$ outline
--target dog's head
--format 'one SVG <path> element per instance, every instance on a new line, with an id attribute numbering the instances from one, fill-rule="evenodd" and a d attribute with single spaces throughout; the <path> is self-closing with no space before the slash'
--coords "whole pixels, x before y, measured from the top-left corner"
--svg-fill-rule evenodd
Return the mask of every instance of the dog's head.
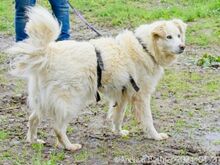
<path id="1" fill-rule="evenodd" d="M 174 55 L 183 53 L 185 48 L 185 34 L 187 25 L 181 20 L 177 19 L 173 19 L 175 20 L 166 21 L 162 22 L 155 27 L 152 32 L 152 36 L 159 51 L 163 52 L 167 54 L 174 54 Z"/>

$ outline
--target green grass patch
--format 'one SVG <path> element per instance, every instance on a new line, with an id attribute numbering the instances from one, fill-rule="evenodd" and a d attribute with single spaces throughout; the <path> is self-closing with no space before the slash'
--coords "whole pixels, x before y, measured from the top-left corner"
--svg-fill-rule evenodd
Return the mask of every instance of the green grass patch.
<path id="1" fill-rule="evenodd" d="M 0 53 L 0 64 L 4 64 L 5 63 L 7 59 L 7 55 L 2 53 Z"/>
<path id="2" fill-rule="evenodd" d="M 42 145 L 44 144 L 34 143 L 33 142 L 32 147 L 35 152 L 41 152 L 42 151 L 44 146 Z"/>
<path id="3" fill-rule="evenodd" d="M 179 131 L 186 127 L 187 125 L 186 121 L 181 119 L 180 119 L 176 121 L 175 128 L 178 132 Z"/>
<path id="4" fill-rule="evenodd" d="M 46 159 L 44 156 L 44 146 L 43 144 L 39 144 L 35 143 L 37 144 L 32 144 L 32 147 L 35 152 L 35 153 L 32 158 L 32 164 L 35 165 L 55 165 L 59 164 L 60 161 L 64 160 L 65 156 L 65 153 L 63 152 L 56 152 L 54 151 L 50 153 L 49 154 Z"/>
<path id="5" fill-rule="evenodd" d="M 183 156 L 186 155 L 187 155 L 187 151 L 186 148 L 183 148 L 179 150 L 179 154 Z"/>
<path id="6" fill-rule="evenodd" d="M 74 154 L 73 159 L 74 157 L 74 161 L 78 162 L 82 162 L 87 160 L 89 157 L 89 152 L 85 150 L 80 150 L 79 152 Z"/>
<path id="7" fill-rule="evenodd" d="M 67 133 L 69 134 L 73 134 L 74 130 L 74 128 L 69 126 L 67 129 Z"/>
<path id="8" fill-rule="evenodd" d="M 193 21 L 199 18 L 204 18 L 220 14 L 220 2 L 216 0 L 204 1 L 206 0 L 198 0 L 190 1 L 186 0 L 174 1 L 174 0 L 158 2 L 157 3 L 151 2 L 151 3 L 147 0 L 131 1 L 133 0 L 104 0 L 90 1 L 72 0 L 71 2 L 80 10 L 84 13 L 86 17 L 92 21 L 100 23 L 105 25 L 116 26 L 135 26 L 145 22 L 145 23 L 151 21 L 159 19 L 169 19 L 179 17 L 186 21 Z"/>
<path id="9" fill-rule="evenodd" d="M 204 88 L 208 91 L 207 92 L 213 93 L 214 92 L 219 92 L 220 86 L 220 80 L 210 80 L 204 84 Z"/>
<path id="10" fill-rule="evenodd" d="M 0 71 L 0 84 L 7 84 L 8 83 L 8 79 L 4 76 L 3 72 Z"/>
<path id="11" fill-rule="evenodd" d="M 7 69 L 7 68 L 2 65 L 5 65 L 7 58 L 7 57 L 4 53 L 0 53 L 0 84 L 7 84 L 8 83 L 8 79 L 5 77 L 5 73 Z"/>
<path id="12" fill-rule="evenodd" d="M 25 88 L 26 90 L 26 85 L 25 81 L 21 79 L 17 79 L 16 81 L 16 85 L 14 89 L 15 94 L 19 94 L 23 92 L 24 90 Z"/>
<path id="13" fill-rule="evenodd" d="M 220 27 L 219 29 L 220 23 L 220 17 L 218 16 L 212 16 L 212 17 L 200 19 L 199 18 L 198 23 L 194 23 L 190 24 L 187 30 L 187 43 L 192 44 L 196 44 L 201 46 L 205 46 L 209 44 L 209 43 L 216 44 L 220 43 Z"/>
<path id="14" fill-rule="evenodd" d="M 197 62 L 198 67 L 199 66 L 206 67 L 213 67 L 220 66 L 220 56 L 215 56 L 205 53 Z"/>
<path id="15" fill-rule="evenodd" d="M 198 72 L 183 71 L 167 70 L 166 69 L 164 77 L 160 82 L 157 91 L 161 91 L 163 99 L 168 98 L 174 96 L 178 99 L 182 99 L 184 98 L 191 99 L 200 96 L 206 96 L 204 97 L 213 96 L 219 93 L 220 79 L 220 77 L 213 74 L 209 72 L 202 73 Z"/>
<path id="16" fill-rule="evenodd" d="M 4 140 L 8 138 L 8 133 L 5 131 L 0 131 L 0 141 Z"/>
<path id="17" fill-rule="evenodd" d="M 212 142 L 214 143 L 212 144 L 216 145 L 220 145 L 220 140 L 216 140 Z"/>
<path id="18" fill-rule="evenodd" d="M 36 165 L 40 165 L 42 163 L 43 159 L 42 156 L 43 158 L 42 153 L 44 147 L 43 144 L 34 143 L 33 145 L 32 143 L 32 147 L 35 152 L 34 156 L 32 158 L 32 164 Z"/>
<path id="19" fill-rule="evenodd" d="M 12 34 L 14 30 L 14 24 L 13 20 L 14 16 L 14 6 L 13 2 L 15 1 L 3 0 L 1 0 L 0 7 L 0 31 L 3 32 L 9 33 Z"/>
<path id="20" fill-rule="evenodd" d="M 60 152 L 58 153 L 54 153 L 50 154 L 49 159 L 50 160 L 47 160 L 45 164 L 48 165 L 55 165 L 60 164 L 57 162 L 64 160 L 65 156 L 65 153 L 64 152 Z"/>

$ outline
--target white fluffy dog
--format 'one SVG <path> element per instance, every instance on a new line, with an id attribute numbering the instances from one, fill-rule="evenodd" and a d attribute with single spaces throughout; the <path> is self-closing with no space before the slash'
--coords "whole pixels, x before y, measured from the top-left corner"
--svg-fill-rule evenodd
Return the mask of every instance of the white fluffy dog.
<path id="1" fill-rule="evenodd" d="M 88 41 L 78 42 L 73 40 L 56 42 L 60 32 L 60 27 L 58 21 L 45 9 L 39 6 L 29 8 L 28 16 L 29 20 L 26 26 L 26 32 L 29 38 L 14 45 L 9 51 L 12 54 L 20 55 L 13 64 L 13 74 L 17 76 L 27 78 L 28 82 L 28 102 L 32 113 L 29 119 L 29 127 L 27 135 L 27 142 L 33 142 L 37 141 L 37 128 L 42 117 L 49 116 L 54 120 L 53 126 L 55 133 L 60 143 L 68 150 L 74 151 L 81 148 L 81 144 L 72 144 L 69 140 L 66 134 L 67 125 L 74 116 L 90 101 L 95 101 L 99 96 L 97 92 L 101 92 L 108 99 L 110 108 L 108 116 L 112 119 L 113 129 L 114 132 L 122 135 L 126 135 L 130 132 L 122 129 L 122 125 L 126 103 L 133 104 L 133 109 L 136 115 L 142 124 L 143 129 L 148 137 L 156 140 L 160 140 L 168 138 L 167 134 L 157 132 L 154 126 L 151 112 L 150 103 L 151 95 L 163 73 L 164 67 L 172 63 L 176 58 L 176 56 L 184 51 L 186 24 L 177 19 L 166 21 L 158 21 L 153 23 L 140 26 L 134 32 L 126 30 L 115 37 L 104 37 Z"/>

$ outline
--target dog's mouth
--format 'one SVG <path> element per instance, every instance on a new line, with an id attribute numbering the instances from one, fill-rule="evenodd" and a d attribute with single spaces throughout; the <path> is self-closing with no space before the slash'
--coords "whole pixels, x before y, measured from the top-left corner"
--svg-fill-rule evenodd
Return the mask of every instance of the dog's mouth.
<path id="1" fill-rule="evenodd" d="M 176 53 L 178 54 L 182 54 L 184 51 L 185 50 L 180 50 Z"/>
<path id="2" fill-rule="evenodd" d="M 172 53 L 176 54 L 181 54 L 185 51 L 183 50 L 179 50 Z"/>

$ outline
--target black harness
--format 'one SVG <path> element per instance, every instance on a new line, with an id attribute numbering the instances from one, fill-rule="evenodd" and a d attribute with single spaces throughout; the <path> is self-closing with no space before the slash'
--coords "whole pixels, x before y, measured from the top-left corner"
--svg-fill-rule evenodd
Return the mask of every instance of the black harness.
<path id="1" fill-rule="evenodd" d="M 102 82 L 101 84 L 102 76 L 102 71 L 104 71 L 104 64 L 102 59 L 100 49 L 99 51 L 96 47 L 95 49 L 97 60 L 97 86 L 98 88 L 102 87 Z M 155 64 L 156 62 L 156 61 L 152 54 L 151 53 L 147 48 L 147 47 L 139 37 L 136 37 L 136 38 L 144 50 L 152 59 Z M 133 88 L 137 93 L 140 89 L 135 81 L 131 75 L 129 75 L 129 80 Z M 99 92 L 97 90 L 96 96 L 96 100 L 97 102 L 101 100 Z M 122 93 L 126 91 L 126 87 L 123 86 L 122 89 Z M 114 105 L 117 106 L 117 104 Z"/>
<path id="2" fill-rule="evenodd" d="M 102 76 L 102 71 L 104 71 L 104 64 L 102 59 L 100 49 L 99 51 L 96 47 L 95 49 L 97 60 L 97 88 L 103 87 L 102 86 L 102 82 L 101 84 Z M 130 74 L 129 79 L 131 84 L 135 91 L 138 92 L 140 88 L 137 85 L 135 81 L 131 75 Z M 96 95 L 96 100 L 97 102 L 101 100 L 100 95 L 98 91 L 98 89 Z M 125 91 L 125 87 L 123 87 L 122 90 L 122 92 Z"/>
<path id="3" fill-rule="evenodd" d="M 130 82 L 135 91 L 138 92 L 140 89 L 137 85 L 132 76 L 131 75 L 129 76 Z"/>
<path id="4" fill-rule="evenodd" d="M 98 88 L 102 87 L 102 82 L 101 84 L 102 76 L 102 71 L 104 71 L 104 64 L 99 50 L 95 48 L 96 55 L 97 59 L 97 86 Z M 100 96 L 98 91 L 97 90 L 96 96 L 96 100 L 97 102 L 101 100 Z"/>
<path id="5" fill-rule="evenodd" d="M 146 53 L 150 56 L 154 63 L 157 63 L 154 57 L 148 49 L 146 45 L 144 43 L 141 38 L 137 37 L 136 38 Z"/>

